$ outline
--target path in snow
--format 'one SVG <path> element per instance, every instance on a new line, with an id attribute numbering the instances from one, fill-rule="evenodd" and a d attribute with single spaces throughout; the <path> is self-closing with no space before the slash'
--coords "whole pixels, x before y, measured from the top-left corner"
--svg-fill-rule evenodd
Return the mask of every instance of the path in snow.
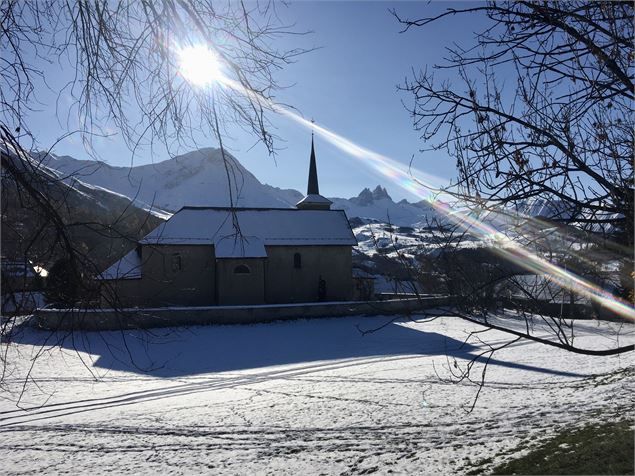
<path id="1" fill-rule="evenodd" d="M 77 333 L 66 337 L 24 327 L 8 350 L 9 370 L 0 399 L 0 449 L 4 457 L 4 472 L 15 474 L 46 471 L 140 473 L 251 472 L 318 473 L 410 472 L 433 474 L 461 471 L 474 462 L 512 448 L 525 439 L 546 437 L 560 425 L 633 415 L 633 357 L 629 355 L 600 358 L 572 354 L 524 340 L 495 354 L 488 369 L 487 383 L 472 414 L 466 412 L 478 388 L 470 383 L 452 384 L 449 369 L 463 365 L 487 347 L 473 339 L 462 345 L 467 333 L 479 327 L 451 317 L 425 322 L 397 321 L 372 334 L 362 335 L 359 330 L 380 327 L 388 317 L 358 317 L 240 326 L 197 327 L 136 332 Z M 579 337 L 578 345 L 599 348 L 614 344 L 618 330 L 621 344 L 634 341 L 634 326 L 589 322 L 580 324 L 587 335 Z M 33 354 L 43 350 L 35 365 L 18 409 L 16 405 Z M 506 334 L 492 332 L 478 336 L 490 344 L 508 341 Z"/>

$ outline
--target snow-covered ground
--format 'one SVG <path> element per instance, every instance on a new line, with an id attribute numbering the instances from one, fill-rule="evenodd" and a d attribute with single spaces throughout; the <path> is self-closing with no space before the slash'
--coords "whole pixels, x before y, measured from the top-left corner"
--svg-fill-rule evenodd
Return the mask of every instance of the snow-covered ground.
<path id="1" fill-rule="evenodd" d="M 414 256 L 420 254 L 427 254 L 449 245 L 449 238 L 438 230 L 430 230 L 408 227 L 397 227 L 382 223 L 369 223 L 353 228 L 353 232 L 358 242 L 356 250 L 370 257 L 381 254 L 390 258 L 397 258 L 397 251 L 403 256 Z M 491 244 L 484 240 L 480 240 L 464 235 L 460 241 L 455 238 L 452 243 L 457 249 L 482 247 Z"/>
<path id="2" fill-rule="evenodd" d="M 519 342 L 495 354 L 489 364 L 485 386 L 472 413 L 466 412 L 478 389 L 471 382 L 451 383 L 450 369 L 460 368 L 488 347 L 474 338 L 462 345 L 469 332 L 480 327 L 446 316 L 425 322 L 413 322 L 404 318 L 365 336 L 360 330 L 375 329 L 390 321 L 387 317 L 359 317 L 283 322 L 257 325 L 196 327 L 122 332 L 54 334 L 26 327 L 16 334 L 6 354 L 8 365 L 0 395 L 0 447 L 3 457 L 2 474 L 22 474 L 36 472 L 109 473 L 211 473 L 362 474 L 367 473 L 448 474 L 467 470 L 470 463 L 512 448 L 527 438 L 544 438 L 560 426 L 633 415 L 633 356 L 593 357 L 575 354 L 527 341 Z M 634 342 L 634 325 L 588 322 L 579 324 L 577 345 L 598 348 L 614 346 Z M 477 336 L 490 346 L 508 341 L 508 336 L 497 331 Z M 39 354 L 25 387 L 24 375 Z M 472 374 L 476 380 L 480 374 L 480 366 Z M 18 409 L 15 404 L 24 388 Z"/>

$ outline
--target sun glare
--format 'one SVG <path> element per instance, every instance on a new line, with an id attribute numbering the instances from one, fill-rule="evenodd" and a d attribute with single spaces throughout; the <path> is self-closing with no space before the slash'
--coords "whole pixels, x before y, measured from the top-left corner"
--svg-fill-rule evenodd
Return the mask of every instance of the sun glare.
<path id="1" fill-rule="evenodd" d="M 179 51 L 180 66 L 179 67 L 181 75 L 189 82 L 197 86 L 205 86 L 215 81 L 221 77 L 221 71 L 219 59 L 216 53 L 204 45 L 198 45 L 194 46 L 189 46 L 184 48 Z"/>

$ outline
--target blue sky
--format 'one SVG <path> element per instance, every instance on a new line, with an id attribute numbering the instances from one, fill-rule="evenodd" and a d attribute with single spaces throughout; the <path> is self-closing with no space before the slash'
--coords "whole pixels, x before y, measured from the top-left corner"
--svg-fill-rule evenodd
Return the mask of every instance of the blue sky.
<path id="1" fill-rule="evenodd" d="M 412 71 L 441 62 L 446 48 L 454 42 L 469 45 L 473 43 L 474 32 L 480 29 L 484 20 L 478 17 L 459 17 L 400 34 L 401 27 L 387 9 L 394 8 L 403 16 L 417 17 L 430 15 L 462 4 L 454 2 L 333 2 L 296 2 L 278 10 L 283 21 L 296 24 L 296 30 L 312 30 L 312 35 L 280 38 L 278 46 L 320 47 L 305 55 L 277 75 L 280 83 L 294 85 L 278 94 L 279 100 L 296 108 L 306 117 L 367 148 L 407 164 L 414 153 L 416 167 L 428 173 L 449 179 L 455 175 L 454 161 L 442 153 L 418 153 L 422 143 L 402 102 L 411 103 L 413 98 L 395 89 Z M 224 145 L 262 182 L 284 188 L 294 188 L 304 192 L 306 187 L 311 134 L 286 117 L 272 117 L 277 133 L 284 141 L 277 144 L 282 147 L 274 162 L 261 144 L 253 147 L 255 139 L 240 130 L 232 130 Z M 355 195 L 364 187 L 382 184 L 395 199 L 416 198 L 326 142 L 316 138 L 316 148 L 321 191 L 322 195 L 348 197 Z M 64 132 L 54 117 L 55 96 L 51 94 L 39 98 L 42 103 L 40 111 L 32 115 L 31 126 L 41 147 L 46 147 Z M 131 156 L 119 136 L 95 140 L 96 151 L 101 159 L 112 165 L 129 165 Z M 83 159 L 89 158 L 78 139 L 66 139 L 55 147 L 54 153 L 66 154 Z M 135 165 L 162 161 L 170 156 L 156 148 L 153 153 L 143 149 L 135 158 Z M 211 136 L 199 146 L 218 146 Z"/>

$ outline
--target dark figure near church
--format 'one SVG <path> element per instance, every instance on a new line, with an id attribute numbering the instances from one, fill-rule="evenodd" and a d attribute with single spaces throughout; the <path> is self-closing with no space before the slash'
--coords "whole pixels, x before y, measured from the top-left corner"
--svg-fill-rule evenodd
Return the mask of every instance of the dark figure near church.
<path id="1" fill-rule="evenodd" d="M 320 301 L 324 301 L 326 297 L 326 281 L 320 276 L 319 280 L 318 289 L 318 300 Z"/>

